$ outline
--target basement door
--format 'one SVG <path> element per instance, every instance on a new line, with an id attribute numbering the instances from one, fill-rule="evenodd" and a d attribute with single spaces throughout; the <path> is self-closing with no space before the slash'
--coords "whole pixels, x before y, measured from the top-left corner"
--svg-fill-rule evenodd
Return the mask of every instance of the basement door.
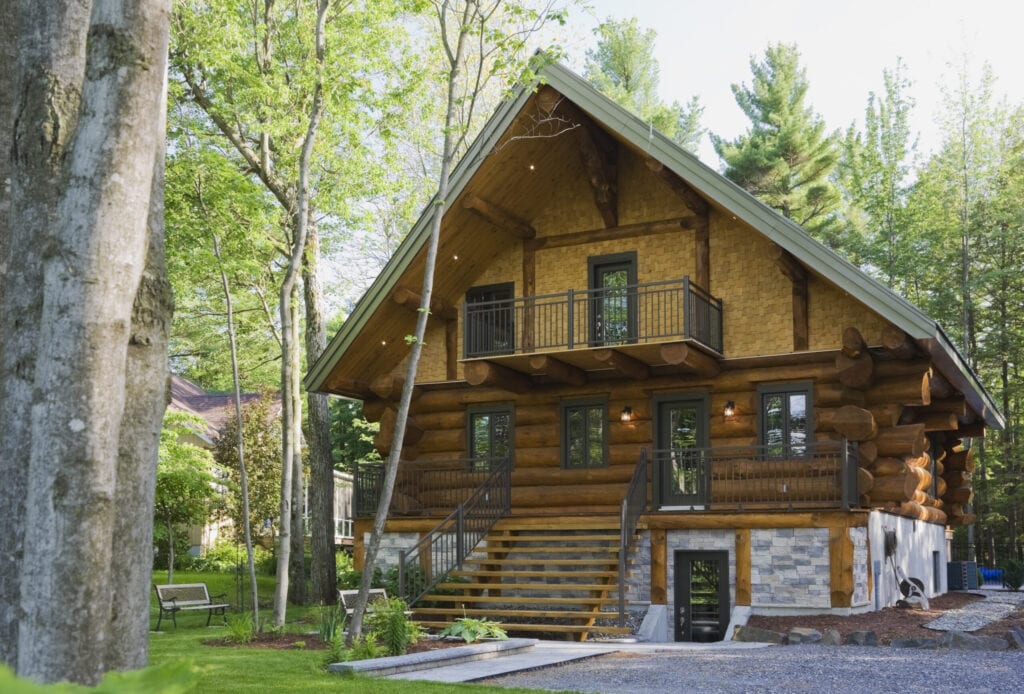
<path id="1" fill-rule="evenodd" d="M 706 398 L 690 398 L 686 399 L 657 401 L 656 418 L 657 434 L 655 459 L 659 507 L 704 506 L 709 502 L 709 462 L 703 453 L 708 445 L 708 411 Z"/>
<path id="2" fill-rule="evenodd" d="M 676 616 L 675 623 L 675 641 L 708 642 L 721 641 L 728 626 L 730 611 L 729 598 L 728 551 L 676 551 L 675 558 L 674 600 Z"/>

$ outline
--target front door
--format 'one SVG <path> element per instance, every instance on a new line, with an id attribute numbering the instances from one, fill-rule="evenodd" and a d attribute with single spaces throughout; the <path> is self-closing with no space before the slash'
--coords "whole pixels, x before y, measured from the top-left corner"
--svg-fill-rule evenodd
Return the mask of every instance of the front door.
<path id="1" fill-rule="evenodd" d="M 602 256 L 590 259 L 589 309 L 590 313 L 590 345 L 601 346 L 625 344 L 636 341 L 637 334 L 636 291 L 636 253 L 626 253 L 610 256 Z"/>
<path id="2" fill-rule="evenodd" d="M 659 505 L 664 506 L 703 506 L 709 502 L 709 462 L 704 454 L 708 443 L 708 420 L 706 399 L 661 400 L 657 405 L 657 427 L 656 458 Z"/>
<path id="3" fill-rule="evenodd" d="M 721 641 L 728 626 L 730 612 L 728 552 L 723 551 L 676 551 L 675 558 L 674 598 L 675 602 L 675 641 L 710 642 Z"/>

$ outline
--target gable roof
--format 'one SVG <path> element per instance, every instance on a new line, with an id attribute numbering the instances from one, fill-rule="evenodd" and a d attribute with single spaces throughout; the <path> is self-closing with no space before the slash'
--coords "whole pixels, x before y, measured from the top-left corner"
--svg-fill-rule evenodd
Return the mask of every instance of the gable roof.
<path id="1" fill-rule="evenodd" d="M 781 215 L 652 128 L 648 124 L 593 88 L 589 83 L 559 63 L 551 63 L 541 70 L 542 80 L 595 121 L 640 152 L 670 169 L 705 199 L 725 209 L 860 302 L 909 335 L 925 351 L 952 385 L 964 394 L 969 406 L 991 427 L 1002 428 L 1006 422 L 986 390 L 939 324 L 906 300 L 810 236 L 802 227 Z M 434 203 L 432 199 L 400 246 L 306 376 L 305 385 L 309 391 L 321 391 L 332 368 L 350 348 L 373 313 L 389 295 L 427 241 Z M 459 197 L 483 162 L 486 154 L 494 148 L 529 99 L 533 89 L 524 87 L 499 106 L 450 177 L 449 201 Z"/>
<path id="2" fill-rule="evenodd" d="M 196 384 L 180 376 L 171 374 L 171 398 L 169 408 L 197 416 L 203 419 L 206 425 L 206 431 L 197 433 L 205 443 L 212 445 L 213 441 L 222 431 L 234 414 L 234 395 L 230 393 L 209 393 Z M 243 406 L 260 399 L 260 393 L 242 393 L 241 400 Z M 279 398 L 275 396 L 275 405 L 279 405 Z"/>

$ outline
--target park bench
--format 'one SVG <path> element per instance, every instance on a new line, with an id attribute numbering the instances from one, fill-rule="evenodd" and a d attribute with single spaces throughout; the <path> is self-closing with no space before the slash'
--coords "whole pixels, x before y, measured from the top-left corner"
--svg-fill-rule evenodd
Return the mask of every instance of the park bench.
<path id="1" fill-rule="evenodd" d="M 180 611 L 207 611 L 208 616 L 207 623 L 208 627 L 214 614 L 220 615 L 226 621 L 226 609 L 231 605 L 223 602 L 214 602 L 214 599 L 221 600 L 225 598 L 227 593 L 216 595 L 211 600 L 206 583 L 192 583 L 186 584 L 154 585 L 157 596 L 160 612 L 156 628 L 158 632 L 164 615 L 169 613 L 176 628 L 176 613 Z"/>
<path id="2" fill-rule="evenodd" d="M 347 618 L 353 614 L 356 601 L 359 591 L 357 590 L 339 590 L 339 598 L 345 610 Z M 373 611 L 373 603 L 380 601 L 386 601 L 388 598 L 385 588 L 369 589 L 367 612 Z M 411 615 L 411 611 L 406 611 L 406 615 Z"/>

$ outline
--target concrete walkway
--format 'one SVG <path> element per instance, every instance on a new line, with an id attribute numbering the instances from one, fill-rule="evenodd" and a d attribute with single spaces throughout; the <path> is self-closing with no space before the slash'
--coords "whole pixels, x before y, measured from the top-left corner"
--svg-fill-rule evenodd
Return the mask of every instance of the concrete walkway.
<path id="1" fill-rule="evenodd" d="M 725 650 L 733 651 L 764 648 L 769 644 L 729 642 L 720 642 L 708 644 L 678 643 L 571 642 L 538 640 L 532 648 L 519 651 L 512 655 L 414 671 L 410 671 L 388 676 L 393 679 L 420 680 L 451 683 L 476 681 L 513 673 L 532 670 L 614 653 L 663 653 L 688 650 L 718 651 Z"/>

